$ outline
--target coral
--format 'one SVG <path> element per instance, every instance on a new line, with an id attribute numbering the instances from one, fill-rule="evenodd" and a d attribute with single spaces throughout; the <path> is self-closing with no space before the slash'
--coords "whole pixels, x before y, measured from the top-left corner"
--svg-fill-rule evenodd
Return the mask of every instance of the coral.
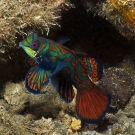
<path id="1" fill-rule="evenodd" d="M 65 134 L 69 135 L 73 135 L 73 133 L 72 128 L 71 130 L 72 125 L 71 123 L 72 119 L 76 119 L 74 118 L 72 118 L 72 117 L 67 114 L 66 114 L 62 111 L 60 111 L 59 116 L 58 114 L 57 119 L 53 120 L 51 118 L 45 119 L 43 116 L 40 120 L 36 120 L 32 125 L 34 126 L 30 128 L 32 129 L 30 130 L 33 130 L 40 134 L 50 134 L 65 135 Z M 80 130 L 80 123 L 81 122 L 75 121 L 75 124 L 77 128 L 78 126 Z M 76 128 L 75 129 L 77 130 Z"/>
<path id="2" fill-rule="evenodd" d="M 72 113 L 72 108 L 71 110 L 66 107 L 56 92 L 54 86 L 53 88 L 50 84 L 45 88 L 41 91 L 41 94 L 37 95 L 32 94 L 28 92 L 27 91 L 24 87 L 24 82 L 22 82 L 18 84 L 12 83 L 7 83 L 4 90 L 3 95 L 4 98 L 7 102 L 0 100 L 0 107 L 5 110 L 3 111 L 5 112 L 1 111 L 0 116 L 1 114 L 1 119 L 4 119 L 0 126 L 0 129 L 3 128 L 2 132 L 3 133 L 4 132 L 5 134 L 6 127 L 2 127 L 8 122 L 9 124 L 8 128 L 10 129 L 6 131 L 6 133 L 8 132 L 12 134 L 16 134 L 21 132 L 25 134 L 46 134 L 66 134 L 68 129 L 69 134 L 72 134 L 71 124 L 72 118 L 71 120 L 72 117 L 62 111 L 59 110 L 63 108 L 68 112 Z M 43 116 L 56 118 L 55 117 L 57 116 L 57 120 L 52 120 L 52 118 L 44 118 Z M 21 112 L 21 114 L 26 114 L 24 115 L 15 115 L 19 112 Z M 18 124 L 15 128 L 14 126 L 17 120 Z M 19 129 L 23 124 L 23 128 L 21 130 Z M 11 122 L 14 118 L 14 122 L 12 124 Z M 70 107 L 73 108 L 75 107 Z M 37 119 L 40 118 L 42 119 Z"/>
<path id="3" fill-rule="evenodd" d="M 129 117 L 134 118 L 135 116 L 135 96 L 133 96 L 130 101 L 128 105 L 125 107 L 124 111 L 128 118 Z"/>
<path id="4" fill-rule="evenodd" d="M 69 104 L 67 104 L 61 100 L 58 94 L 53 87 L 49 85 L 43 89 L 39 95 L 34 95 L 28 92 L 24 87 L 24 82 L 16 83 L 7 83 L 1 94 L 2 99 L 0 101 L 0 134 L 4 135 L 9 134 L 14 135 L 18 134 L 31 135 L 39 134 L 68 135 L 85 135 L 92 134 L 103 135 L 126 134 L 135 134 L 135 124 L 134 120 L 135 116 L 135 96 L 131 96 L 134 94 L 133 84 L 135 84 L 135 67 L 133 59 L 125 58 L 123 62 L 119 63 L 128 52 L 125 48 L 128 42 L 122 38 L 116 35 L 112 28 L 107 21 L 104 22 L 102 17 L 100 19 L 89 12 L 84 12 L 90 7 L 93 12 L 97 10 L 94 15 L 101 11 L 99 14 L 108 19 L 112 23 L 113 23 L 120 32 L 127 37 L 135 37 L 134 10 L 134 5 L 133 1 L 119 0 L 109 0 L 106 2 L 102 0 L 91 1 L 92 5 L 86 9 L 82 6 L 90 3 L 89 0 L 75 1 L 79 5 L 75 9 L 71 10 L 62 16 L 62 20 L 65 17 L 62 21 L 62 31 L 58 31 L 55 36 L 62 34 L 71 38 L 70 47 L 80 51 L 84 50 L 84 52 L 100 56 L 103 60 L 103 64 L 107 67 L 116 65 L 117 67 L 105 69 L 103 77 L 98 84 L 102 89 L 112 94 L 112 107 L 118 108 L 118 113 L 110 113 L 106 115 L 102 122 L 97 125 L 85 124 L 76 118 L 75 111 L 75 99 Z M 20 0 L 8 1 L 0 0 L 0 50 L 1 78 L 0 82 L 3 84 L 3 79 L 15 80 L 12 78 L 16 78 L 17 82 L 25 76 L 28 69 L 25 70 L 24 59 L 23 57 L 25 57 L 21 51 L 15 47 L 15 43 L 21 42 L 21 38 L 33 30 L 42 33 L 49 32 L 52 27 L 59 26 L 58 20 L 61 16 L 63 6 L 68 4 L 71 8 L 73 6 L 65 0 Z M 125 103 L 131 98 L 130 102 L 127 104 Z M 55 35 L 52 31 L 49 35 Z M 112 53 L 116 57 L 110 57 Z M 134 50 L 131 51 L 134 55 Z M 119 109 L 121 106 L 123 110 Z"/>
<path id="5" fill-rule="evenodd" d="M 70 124 L 64 125 L 65 124 L 60 121 L 61 120 L 57 120 L 55 121 L 51 119 L 53 118 L 49 118 L 47 119 L 43 117 L 40 119 L 39 120 L 27 119 L 28 118 L 27 116 L 25 117 L 21 115 L 19 115 L 13 114 L 15 115 L 10 114 L 8 110 L 4 107 L 3 102 L 0 102 L 0 127 L 1 135 L 10 134 L 15 134 L 13 135 L 20 134 L 30 135 L 41 134 L 50 134 L 65 135 L 67 132 L 67 135 L 72 135 L 73 133 L 71 129 L 70 128 Z M 68 132 L 67 130 L 68 128 Z M 65 117 L 65 114 L 64 115 Z"/>
<path id="6" fill-rule="evenodd" d="M 116 123 L 109 125 L 108 124 L 108 129 L 103 133 L 106 135 L 112 135 L 116 134 L 123 135 L 135 135 L 135 127 L 134 129 L 135 125 L 134 119 L 135 115 L 135 96 L 132 96 L 131 100 L 130 101 L 127 105 L 122 111 L 121 109 L 112 117 L 111 117 L 111 121 L 113 121 Z M 109 121 L 110 118 L 107 118 L 108 116 L 106 117 Z"/>
<path id="7" fill-rule="evenodd" d="M 48 86 L 44 87 L 39 95 L 35 95 L 31 93 L 28 92 L 24 87 L 24 82 L 22 82 L 17 84 L 13 83 L 7 83 L 4 90 L 2 95 L 7 102 L 10 106 L 10 110 L 9 110 L 11 114 L 16 114 L 17 112 L 21 112 L 27 114 L 25 111 L 26 110 L 31 114 L 35 115 L 35 113 L 37 118 L 38 116 L 38 118 L 42 116 L 47 117 L 56 117 L 58 114 L 60 109 L 62 109 L 67 113 L 75 114 L 75 99 L 69 104 L 68 104 L 61 100 L 61 99 L 53 86 L 49 83 Z"/>
<path id="8" fill-rule="evenodd" d="M 39 95 L 35 95 L 28 93 L 24 87 L 24 82 L 22 83 L 22 82 L 17 84 L 13 83 L 7 83 L 4 91 L 3 94 L 7 94 L 2 96 L 7 97 L 8 97 L 6 102 L 3 98 L 0 101 L 0 130 L 2 135 L 9 134 L 23 134 L 27 135 L 44 134 L 48 135 L 52 134 L 63 135 L 86 135 L 91 134 L 104 135 L 121 134 L 119 135 L 126 134 L 132 134 L 134 135 L 135 131 L 135 127 L 134 129 L 135 124 L 134 120 L 135 114 L 135 96 L 132 96 L 131 100 L 123 110 L 119 110 L 116 114 L 107 114 L 104 119 L 102 123 L 98 125 L 91 125 L 87 124 L 85 125 L 75 118 L 75 114 L 73 113 L 74 107 L 74 102 L 69 105 L 72 106 L 73 104 L 73 107 L 68 107 L 63 104 L 66 104 L 62 102 L 53 87 L 49 85 L 49 86 L 43 89 Z M 128 84 L 129 82 L 127 80 L 130 80 L 128 74 L 124 72 L 120 69 L 112 68 L 110 68 L 105 70 L 105 76 L 109 75 L 108 76 L 107 80 L 108 78 L 109 83 L 112 81 L 110 78 L 117 79 L 115 80 L 119 81 L 119 75 L 120 77 L 125 78 L 120 81 L 125 81 L 126 80 Z M 22 92 L 21 95 L 17 95 L 16 90 L 16 86 L 19 90 L 19 92 Z M 106 127 L 103 131 L 99 130 L 105 123 Z M 19 106 L 23 106 L 25 107 L 17 109 L 15 108 Z M 24 97 L 23 93 L 27 94 L 25 99 L 20 96 Z M 24 113 L 17 113 L 22 110 L 23 109 Z M 123 92 L 123 98 L 125 98 L 125 92 Z M 54 116 L 49 114 L 54 112 Z M 18 102 L 13 101 L 17 98 Z M 26 100 L 29 104 L 30 105 L 26 105 Z M 29 107 L 29 110 L 26 109 L 27 106 Z M 11 100 L 8 100 L 12 98 L 15 98 Z M 45 113 L 49 113 L 46 116 Z M 111 69 L 111 73 L 110 75 L 110 71 Z M 19 104 L 19 100 L 20 98 L 20 102 Z M 119 98 L 118 95 L 117 98 Z M 116 90 L 118 91 L 119 89 Z M 115 93 L 118 94 L 117 92 Z M 40 113 L 40 118 L 39 116 Z"/>
<path id="9" fill-rule="evenodd" d="M 123 16 L 126 21 L 130 24 L 135 27 L 135 8 L 131 7 L 128 8 L 123 11 Z"/>
<path id="10" fill-rule="evenodd" d="M 27 127 L 27 123 L 28 125 L 27 121 L 24 121 L 24 117 L 20 115 L 14 115 L 10 114 L 6 107 L 5 108 L 5 104 L 3 104 L 3 101 L 0 101 L 0 129 L 1 135 L 10 134 L 15 134 L 13 135 L 18 134 L 26 134 L 33 135 L 33 133 L 29 132 L 26 127 Z M 26 125 L 25 126 L 23 122 L 25 122 Z"/>
<path id="11" fill-rule="evenodd" d="M 5 0 L 1 0 L 0 3 L 0 66 L 1 64 L 0 71 L 1 69 L 0 75 L 2 79 L 2 83 L 7 82 L 4 80 L 21 81 L 22 79 L 21 75 L 25 72 L 26 75 L 26 68 L 24 65 L 24 60 L 26 55 L 22 52 L 21 51 L 18 46 L 19 42 L 28 34 L 34 31 L 41 34 L 41 33 L 45 35 L 43 37 L 48 36 L 48 33 L 53 37 L 58 29 L 60 29 L 61 23 L 61 15 L 63 12 L 67 12 L 67 11 L 74 6 L 71 3 L 66 0 L 12 0 L 14 1 L 9 0 L 3 1 Z M 50 30 L 53 31 L 51 34 L 49 32 Z M 11 78 L 11 74 L 12 72 L 12 76 Z"/>
<path id="12" fill-rule="evenodd" d="M 134 4 L 135 6 L 135 1 L 131 0 L 132 1 L 124 0 L 111 0 L 109 1 L 111 5 L 117 9 L 118 9 L 118 14 L 122 16 L 126 22 L 127 22 L 131 25 L 135 27 L 135 11 Z"/>
<path id="13" fill-rule="evenodd" d="M 121 63 L 117 64 L 117 67 L 122 69 L 128 73 L 129 73 L 130 76 L 132 80 L 133 84 L 135 84 L 135 66 L 133 58 L 133 56 L 129 57 L 130 56 L 124 58 L 124 59 Z"/>
<path id="14" fill-rule="evenodd" d="M 118 122 L 118 118 L 114 115 L 110 113 L 111 114 L 106 114 L 105 119 L 107 119 L 109 123 L 114 124 Z"/>
<path id="15" fill-rule="evenodd" d="M 102 135 L 104 135 L 95 131 L 88 131 L 86 132 L 82 132 L 77 135 Z M 74 134 L 76 135 L 78 134 Z"/>
<path id="16" fill-rule="evenodd" d="M 23 36 L 28 34 L 29 30 L 31 31 L 35 29 L 37 29 L 43 31 L 47 31 L 48 34 L 50 28 L 54 26 L 59 25 L 57 22 L 57 19 L 61 17 L 60 13 L 61 11 L 62 4 L 65 4 L 71 6 L 66 0 L 44 0 L 46 1 L 40 0 L 19 0 L 21 1 L 16 0 L 12 1 L 8 0 L 6 2 L 3 0 L 1 0 L 0 3 L 0 32 L 1 30 L 0 37 L 1 42 L 0 46 L 2 46 L 4 45 L 4 41 L 8 42 L 10 46 L 11 47 L 15 45 L 16 35 L 19 34 Z M 27 29 L 27 31 L 25 34 L 24 29 Z"/>
<path id="17" fill-rule="evenodd" d="M 121 110 L 120 109 L 116 115 L 117 119 L 118 117 L 118 123 L 114 124 L 115 125 L 110 126 L 112 134 L 118 134 L 116 133 L 127 134 L 133 134 L 133 135 L 135 134 L 135 130 L 134 125 L 135 127 L 134 118 L 132 117 L 135 117 L 135 113 L 133 113 L 134 106 L 131 104 L 134 104 L 135 99 L 134 96 L 133 96 L 130 101 L 130 102 L 123 111 Z"/>
<path id="18" fill-rule="evenodd" d="M 132 81 L 130 75 L 123 70 L 119 68 L 112 67 L 104 70 L 103 78 L 99 81 L 99 85 L 102 89 L 106 91 L 112 95 L 112 102 L 111 106 L 114 107 L 118 108 L 124 106 L 125 103 L 129 100 L 131 96 L 134 92 L 133 88 L 134 88 L 133 82 Z"/>
<path id="19" fill-rule="evenodd" d="M 33 130 L 34 130 L 39 134 L 53 134 L 54 131 L 53 131 L 55 127 L 55 123 L 53 122 L 51 118 L 47 119 L 46 120 L 43 116 L 41 119 L 34 122 L 33 125 L 34 126 Z"/>
<path id="20" fill-rule="evenodd" d="M 76 131 L 76 130 L 80 130 L 81 126 L 81 121 L 75 118 L 72 118 L 71 128 Z"/>
<path id="21" fill-rule="evenodd" d="M 101 7 L 102 7 L 101 12 L 100 10 L 99 15 L 106 17 L 106 19 L 110 21 L 119 31 L 123 36 L 125 36 L 130 39 L 135 39 L 135 22 L 134 24 L 135 20 L 135 7 L 134 9 L 135 2 L 132 0 L 131 1 L 125 0 L 107 0 L 107 1 L 103 3 Z"/>
<path id="22" fill-rule="evenodd" d="M 111 5 L 112 4 L 115 8 L 123 8 L 121 7 L 125 6 L 128 1 L 129 0 L 111 0 L 109 1 Z"/>
<path id="23" fill-rule="evenodd" d="M 56 117 L 57 113 L 58 115 L 59 110 L 62 106 L 62 102 L 55 90 L 51 88 L 51 85 L 49 85 L 43 89 L 43 95 L 42 93 L 39 95 L 35 95 L 28 92 L 24 87 L 24 82 L 23 82 L 19 84 L 11 83 L 7 83 L 7 84 L 4 91 L 3 95 L 5 100 L 11 105 L 10 109 L 10 113 L 12 113 L 13 114 L 18 112 L 21 111 L 26 108 L 29 112 L 30 113 L 35 114 L 36 112 L 36 117 L 44 116 L 49 117 L 49 116 Z M 48 104 L 47 106 L 44 104 Z M 42 108 L 42 112 L 40 111 Z M 57 105 L 56 103 L 57 101 Z M 36 107 L 36 111 L 35 109 Z"/>
<path id="24" fill-rule="evenodd" d="M 8 104 L 17 106 L 18 105 L 22 105 L 28 101 L 29 94 L 25 89 L 23 86 L 25 84 L 19 83 L 21 84 L 7 83 L 5 89 L 4 98 L 8 103 Z"/>

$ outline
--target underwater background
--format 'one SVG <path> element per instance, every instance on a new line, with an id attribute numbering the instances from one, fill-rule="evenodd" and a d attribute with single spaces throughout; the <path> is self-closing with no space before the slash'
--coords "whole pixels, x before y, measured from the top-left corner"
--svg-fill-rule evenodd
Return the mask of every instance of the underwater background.
<path id="1" fill-rule="evenodd" d="M 135 2 L 131 0 L 65 0 L 1 0 L 0 3 L 0 135 L 134 135 L 135 133 L 135 55 Z M 44 88 L 43 89 L 40 95 L 35 95 L 28 92 L 25 87 L 24 84 L 25 75 L 29 69 L 25 64 L 25 59 L 27 55 L 23 50 L 19 48 L 19 42 L 25 38 L 32 32 L 36 32 L 41 36 L 55 41 L 59 36 L 67 36 L 70 40 L 64 44 L 67 47 L 76 51 L 87 53 L 99 57 L 104 65 L 104 71 L 103 76 L 96 84 L 101 88 L 112 95 L 112 101 L 110 110 L 99 124 L 89 124 L 83 123 L 76 117 L 75 108 L 75 99 L 69 104 L 67 104 L 60 99 L 58 94 L 54 89 L 51 84 Z"/>

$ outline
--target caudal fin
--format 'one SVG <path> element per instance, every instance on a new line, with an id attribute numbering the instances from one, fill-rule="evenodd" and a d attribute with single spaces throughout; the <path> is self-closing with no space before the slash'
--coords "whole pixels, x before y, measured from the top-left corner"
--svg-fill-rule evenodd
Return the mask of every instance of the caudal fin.
<path id="1" fill-rule="evenodd" d="M 76 109 L 78 117 L 84 122 L 87 123 L 93 123 L 93 124 L 97 123 L 104 117 L 106 113 L 109 109 L 110 103 L 111 103 L 111 99 L 110 95 L 107 94 L 97 86 L 94 84 L 91 85 L 86 87 L 80 90 L 78 90 L 76 98 Z"/>

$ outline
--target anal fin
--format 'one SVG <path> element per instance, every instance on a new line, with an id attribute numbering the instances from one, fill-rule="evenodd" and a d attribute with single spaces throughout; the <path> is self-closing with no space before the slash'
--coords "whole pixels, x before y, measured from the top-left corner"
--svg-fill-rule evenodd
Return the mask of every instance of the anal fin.
<path id="1" fill-rule="evenodd" d="M 59 95 L 63 101 L 64 100 L 66 103 L 70 103 L 73 99 L 75 95 L 72 84 L 71 82 L 62 77 L 57 76 L 53 76 L 52 78 L 51 76 L 51 83 L 59 94 Z"/>
<path id="2" fill-rule="evenodd" d="M 67 79 L 61 79 L 63 78 L 59 79 L 59 81 L 58 92 L 60 96 L 66 103 L 70 103 L 73 99 L 75 95 L 72 84 L 71 82 L 66 80 Z"/>

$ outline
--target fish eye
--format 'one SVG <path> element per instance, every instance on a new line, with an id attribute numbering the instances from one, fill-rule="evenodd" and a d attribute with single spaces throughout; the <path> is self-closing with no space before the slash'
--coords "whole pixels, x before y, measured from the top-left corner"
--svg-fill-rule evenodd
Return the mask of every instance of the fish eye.
<path id="1" fill-rule="evenodd" d="M 32 50 L 37 50 L 38 49 L 40 45 L 38 41 L 34 41 L 31 45 L 32 46 L 30 46 Z"/>

